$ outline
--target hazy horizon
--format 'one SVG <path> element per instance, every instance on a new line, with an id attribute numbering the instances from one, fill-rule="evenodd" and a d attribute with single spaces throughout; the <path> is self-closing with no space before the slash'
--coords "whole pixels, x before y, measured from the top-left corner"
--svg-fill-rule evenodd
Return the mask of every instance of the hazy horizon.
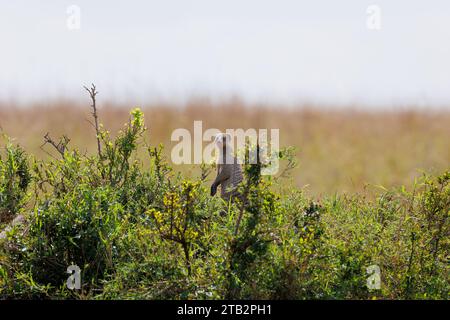
<path id="1" fill-rule="evenodd" d="M 163 102 L 182 104 L 197 96 L 219 101 L 235 96 L 248 103 L 291 105 L 366 106 L 370 108 L 402 106 L 450 109 L 450 3 L 446 1 L 369 1 L 347 0 L 339 2 L 323 1 L 263 1 L 249 0 L 244 3 L 233 0 L 225 2 L 171 0 L 163 2 L 141 1 L 113 4 L 106 1 L 47 1 L 42 3 L 22 1 L 2 2 L 0 13 L 0 36 L 3 41 L 0 63 L 0 102 L 25 104 L 66 99 L 83 103 L 87 102 L 83 86 L 94 82 L 99 88 L 101 101 L 140 104 Z M 367 7 L 377 5 L 381 10 L 380 30 L 370 30 L 366 24 L 368 18 Z M 72 4 L 80 8 L 80 29 L 71 30 L 66 24 L 72 13 L 66 11 Z"/>

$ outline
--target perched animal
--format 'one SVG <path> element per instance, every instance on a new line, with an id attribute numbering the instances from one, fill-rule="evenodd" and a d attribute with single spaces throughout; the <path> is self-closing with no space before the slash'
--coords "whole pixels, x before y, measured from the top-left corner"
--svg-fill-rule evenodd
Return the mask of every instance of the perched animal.
<path id="1" fill-rule="evenodd" d="M 215 195 L 217 191 L 217 187 L 221 185 L 221 196 L 224 200 L 228 201 L 230 198 L 238 196 L 239 193 L 237 189 L 238 185 L 242 182 L 243 178 L 241 166 L 238 162 L 237 158 L 232 154 L 233 151 L 231 145 L 231 135 L 223 133 L 219 133 L 215 139 L 215 144 L 219 151 L 219 156 L 217 160 L 217 175 L 211 186 L 211 196 Z"/>

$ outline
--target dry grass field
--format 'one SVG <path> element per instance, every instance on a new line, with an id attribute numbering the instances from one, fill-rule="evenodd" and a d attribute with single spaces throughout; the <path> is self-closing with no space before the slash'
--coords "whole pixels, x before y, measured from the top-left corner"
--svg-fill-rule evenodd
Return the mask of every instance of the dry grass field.
<path id="1" fill-rule="evenodd" d="M 280 128 L 280 146 L 296 146 L 299 164 L 293 175 L 294 182 L 301 187 L 306 186 L 309 193 L 316 195 L 361 191 L 370 186 L 382 185 L 387 187 L 405 184 L 409 186 L 422 171 L 439 172 L 450 167 L 450 112 L 440 111 L 414 111 L 406 109 L 402 111 L 358 111 L 350 109 L 329 109 L 308 107 L 286 108 L 247 105 L 236 100 L 215 104 L 202 100 L 195 100 L 182 107 L 170 105 L 142 105 L 148 129 L 146 139 L 152 145 L 164 143 L 167 155 L 174 144 L 170 140 L 171 132 L 177 128 L 193 129 L 193 120 L 203 120 L 203 128 L 217 128 L 223 130 L 227 128 Z M 42 159 L 49 156 L 41 147 L 44 134 L 48 131 L 54 138 L 66 134 L 71 140 L 69 146 L 76 147 L 83 151 L 95 152 L 96 145 L 93 128 L 87 121 L 90 117 L 89 101 L 84 105 L 66 101 L 54 101 L 50 103 L 35 104 L 25 108 L 4 104 L 0 105 L 0 125 L 2 132 L 13 138 L 30 153 Z M 100 120 L 111 133 L 117 132 L 127 120 L 129 111 L 134 105 L 116 105 L 99 101 Z M 197 174 L 196 167 L 175 166 L 175 170 Z"/>

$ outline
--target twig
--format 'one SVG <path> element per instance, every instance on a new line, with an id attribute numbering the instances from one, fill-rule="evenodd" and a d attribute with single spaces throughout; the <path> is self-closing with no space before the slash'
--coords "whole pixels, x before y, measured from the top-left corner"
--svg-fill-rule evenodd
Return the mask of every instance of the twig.
<path id="1" fill-rule="evenodd" d="M 99 157 L 101 157 L 101 150 L 100 133 L 98 121 L 98 116 L 96 102 L 96 96 L 98 93 L 94 84 L 91 84 L 91 88 L 84 86 L 84 89 L 89 93 L 92 103 L 91 107 L 93 111 L 92 110 L 92 114 L 94 118 L 96 134 L 98 153 Z"/>
<path id="2" fill-rule="evenodd" d="M 256 165 L 258 169 L 257 175 L 255 180 L 255 177 L 251 176 L 248 177 L 246 186 L 244 191 L 243 200 L 242 202 L 240 211 L 237 220 L 234 233 L 234 236 L 237 236 L 242 218 L 247 204 L 248 199 L 248 195 L 250 191 L 252 184 L 257 185 L 259 184 L 261 173 L 261 166 L 260 157 L 259 155 L 260 151 L 259 138 L 257 141 L 256 150 L 257 154 Z M 247 149 L 246 152 L 246 158 L 247 156 L 246 162 L 248 162 L 249 156 L 249 149 Z"/>
<path id="3" fill-rule="evenodd" d="M 50 144 L 51 145 L 59 152 L 62 157 L 64 157 L 64 154 L 67 148 L 67 146 L 70 140 L 67 136 L 63 135 L 63 136 L 57 144 L 50 136 L 48 132 L 44 135 L 44 143 L 42 146 L 41 144 L 41 149 L 46 144 Z"/>

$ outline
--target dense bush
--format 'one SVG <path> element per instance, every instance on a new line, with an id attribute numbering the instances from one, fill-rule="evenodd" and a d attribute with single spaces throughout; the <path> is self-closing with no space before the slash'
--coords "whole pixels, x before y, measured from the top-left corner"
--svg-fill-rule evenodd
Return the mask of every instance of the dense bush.
<path id="1" fill-rule="evenodd" d="M 14 146 L 8 141 L 3 152 L 0 153 L 0 225 L 4 222 L 10 221 L 23 207 L 25 204 L 27 196 L 26 192 L 31 179 L 31 175 L 25 153 L 19 146 Z"/>
<path id="2" fill-rule="evenodd" d="M 114 140 L 101 128 L 97 134 L 100 144 L 97 155 L 87 156 L 65 146 L 59 149 L 60 159 L 43 162 L 35 161 L 30 174 L 27 157 L 20 148 L 7 145 L 5 157 L 0 160 L 0 215 L 9 216 L 24 210 L 26 222 L 12 227 L 5 239 L 0 239 L 0 298 L 176 299 L 254 298 L 259 299 L 365 299 L 376 298 L 399 299 L 447 299 L 450 290 L 449 267 L 450 242 L 449 238 L 450 172 L 434 177 L 424 175 L 411 189 L 385 190 L 375 197 L 367 198 L 363 195 L 341 195 L 313 201 L 302 191 L 292 188 L 279 177 L 264 177 L 260 175 L 260 164 L 244 166 L 245 178 L 240 189 L 242 197 L 231 204 L 208 195 L 206 183 L 208 168 L 204 167 L 204 173 L 197 181 L 190 181 L 174 173 L 162 155 L 162 147 L 148 147 L 142 139 L 145 131 L 143 114 L 136 108 L 131 114 L 129 122 Z M 77 264 L 82 270 L 82 289 L 71 291 L 66 288 L 67 266 Z M 377 264 L 381 271 L 381 290 L 367 288 L 367 267 Z M 137 159 L 136 149 L 147 148 L 147 159 Z M 287 149 L 280 154 L 292 164 L 292 149 Z M 36 201 L 28 201 L 29 213 L 25 214 L 25 207 L 32 187 Z M 144 168 L 143 161 L 151 163 L 149 170 Z"/>

